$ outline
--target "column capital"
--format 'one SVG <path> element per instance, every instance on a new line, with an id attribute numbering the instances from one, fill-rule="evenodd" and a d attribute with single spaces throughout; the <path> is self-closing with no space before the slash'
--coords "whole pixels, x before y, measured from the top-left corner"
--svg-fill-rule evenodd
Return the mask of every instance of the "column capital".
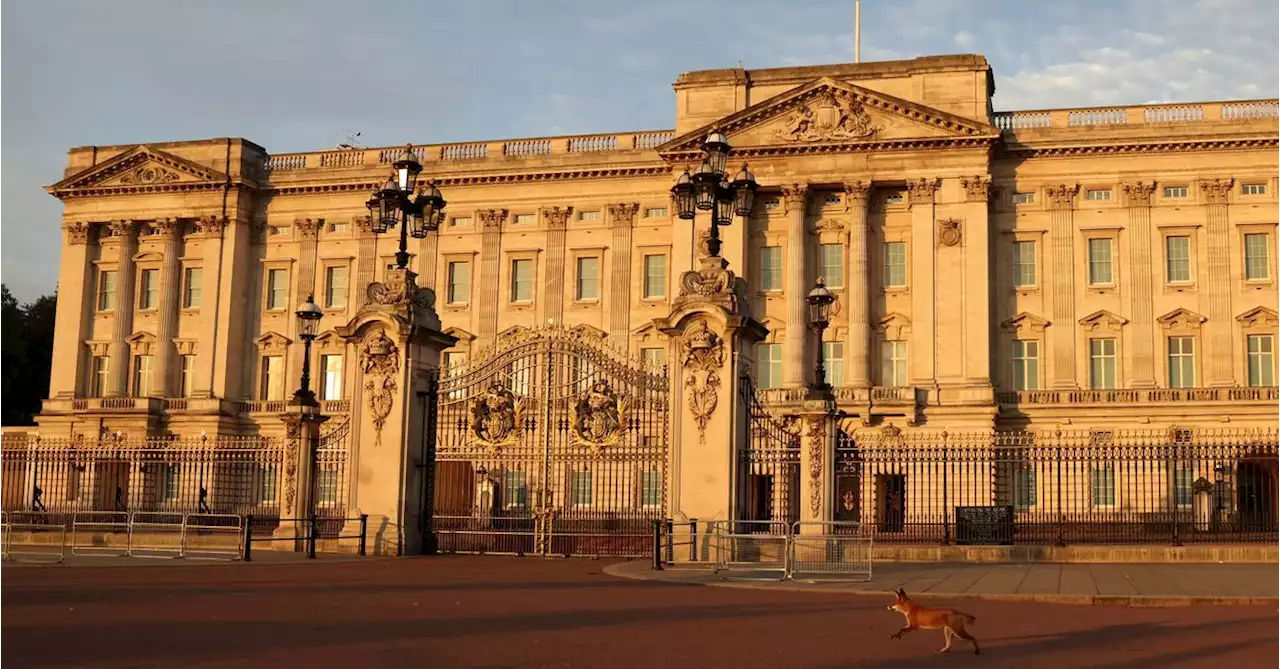
<path id="1" fill-rule="evenodd" d="M 971 202 L 989 202 L 991 195 L 991 178 L 980 175 L 976 175 L 971 177 L 963 177 L 961 181 L 966 193 L 966 201 Z"/>
<path id="2" fill-rule="evenodd" d="M 202 235 L 207 238 L 218 238 L 222 236 L 229 222 L 226 217 L 211 215 L 206 215 L 196 219 L 195 224 L 195 229 L 197 233 Z"/>
<path id="3" fill-rule="evenodd" d="M 153 234 L 165 238 L 173 238 L 181 236 L 182 229 L 184 224 L 174 217 L 162 217 L 151 221 L 148 225 Z"/>
<path id="4" fill-rule="evenodd" d="M 1128 205 L 1132 207 L 1143 207 L 1150 206 L 1152 193 L 1154 192 L 1156 186 L 1156 182 L 1145 183 L 1139 181 L 1132 183 L 1122 183 L 1122 189 L 1126 196 Z"/>
<path id="5" fill-rule="evenodd" d="M 629 227 L 633 226 L 640 206 L 638 202 L 627 203 L 611 204 L 607 205 L 607 210 L 609 215 L 609 219 L 608 223 L 610 227 Z"/>
<path id="6" fill-rule="evenodd" d="M 843 183 L 843 191 L 845 195 L 845 208 L 847 212 L 856 206 L 865 208 L 871 189 L 871 183 L 866 181 L 856 180 Z"/>
<path id="7" fill-rule="evenodd" d="M 294 228 L 301 240 L 312 240 L 317 238 L 320 229 L 324 223 L 324 219 L 320 218 L 300 218 L 294 218 Z"/>
<path id="8" fill-rule="evenodd" d="M 1199 183 L 1201 191 L 1205 194 L 1207 203 L 1212 204 L 1226 204 L 1231 190 L 1234 183 L 1234 179 L 1229 178 L 1225 179 L 1215 179 L 1201 180 Z"/>
<path id="9" fill-rule="evenodd" d="M 135 222 L 130 219 L 117 219 L 112 220 L 107 223 L 110 238 L 117 241 L 122 241 L 126 238 L 133 232 Z"/>
<path id="10" fill-rule="evenodd" d="M 508 214 L 508 210 L 504 209 L 490 209 L 488 210 L 478 210 L 475 215 L 480 221 L 484 229 L 495 229 L 500 230 L 507 218 Z"/>
<path id="11" fill-rule="evenodd" d="M 781 186 L 781 199 L 788 214 L 798 209 L 801 214 L 805 213 L 805 208 L 810 188 L 808 184 L 803 184 L 796 183 L 788 185 Z"/>
<path id="12" fill-rule="evenodd" d="M 1048 201 L 1049 209 L 1074 209 L 1076 195 L 1079 193 L 1079 184 L 1057 184 L 1044 187 Z"/>
<path id="13" fill-rule="evenodd" d="M 940 185 L 940 179 L 936 178 L 922 178 L 917 180 L 909 180 L 906 185 L 909 195 L 909 206 L 913 207 L 918 204 L 932 204 L 935 200 L 936 192 Z"/>
<path id="14" fill-rule="evenodd" d="M 89 236 L 92 230 L 93 224 L 82 221 L 67 221 L 63 223 L 62 227 L 66 236 L 67 243 L 73 245 L 83 245 L 88 243 Z"/>
<path id="15" fill-rule="evenodd" d="M 559 230 L 565 228 L 569 219 L 572 215 L 574 208 L 570 206 L 565 207 L 555 206 L 548 208 L 542 208 L 542 215 L 548 229 Z M 490 224 L 486 221 L 486 227 Z"/>

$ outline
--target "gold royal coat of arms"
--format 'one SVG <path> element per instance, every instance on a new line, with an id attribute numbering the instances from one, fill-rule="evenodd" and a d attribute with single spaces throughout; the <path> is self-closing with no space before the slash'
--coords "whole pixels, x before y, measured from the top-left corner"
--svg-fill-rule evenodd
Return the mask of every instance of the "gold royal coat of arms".
<path id="1" fill-rule="evenodd" d="M 570 405 L 570 420 L 571 438 L 574 444 L 586 447 L 597 453 L 605 447 L 619 443 L 627 425 L 627 402 L 617 395 L 609 383 L 604 380 L 596 380 L 581 397 Z"/>
<path id="2" fill-rule="evenodd" d="M 491 453 L 496 453 L 504 447 L 516 445 L 521 430 L 523 410 L 523 403 L 508 389 L 499 382 L 493 382 L 485 393 L 472 400 L 470 425 L 472 436 L 476 444 L 482 446 Z"/>

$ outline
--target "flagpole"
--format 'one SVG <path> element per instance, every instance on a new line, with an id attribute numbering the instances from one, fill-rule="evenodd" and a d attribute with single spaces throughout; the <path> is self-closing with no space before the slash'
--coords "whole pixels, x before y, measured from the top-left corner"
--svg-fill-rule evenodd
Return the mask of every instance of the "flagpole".
<path id="1" fill-rule="evenodd" d="M 855 63 L 860 63 L 860 0 L 855 0 L 855 48 L 854 59 Z"/>

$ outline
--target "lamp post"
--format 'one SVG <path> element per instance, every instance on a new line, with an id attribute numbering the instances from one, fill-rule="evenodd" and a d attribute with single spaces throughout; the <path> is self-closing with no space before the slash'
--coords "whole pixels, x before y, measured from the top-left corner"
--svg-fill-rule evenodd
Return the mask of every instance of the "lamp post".
<path id="1" fill-rule="evenodd" d="M 296 313 L 299 338 L 303 341 L 304 349 L 301 383 L 300 387 L 294 394 L 291 404 L 304 407 L 314 407 L 318 406 L 315 394 L 310 387 L 310 354 L 312 342 L 316 337 L 319 322 L 323 315 L 322 311 L 314 301 L 314 297 L 309 295 L 305 303 L 300 306 Z"/>
<path id="2" fill-rule="evenodd" d="M 702 147 L 704 158 L 692 175 L 687 168 L 671 189 L 679 219 L 694 220 L 698 210 L 712 212 L 708 248 L 711 257 L 719 257 L 721 248 L 718 227 L 730 225 L 734 215 L 745 217 L 751 213 L 758 184 L 746 165 L 729 181 L 725 171 L 728 154 L 731 148 L 722 132 L 714 131 L 706 139 Z"/>
<path id="3" fill-rule="evenodd" d="M 818 346 L 817 350 L 816 379 L 814 387 L 824 390 L 831 388 L 827 382 L 825 370 L 825 358 L 823 350 L 823 333 L 829 324 L 831 307 L 835 298 L 826 287 L 822 277 L 818 277 L 815 287 L 808 293 L 806 299 L 809 309 L 809 325 L 817 332 Z"/>
<path id="4" fill-rule="evenodd" d="M 395 256 L 398 269 L 406 269 L 409 261 L 407 246 L 409 236 L 419 239 L 425 238 L 429 231 L 438 230 L 444 216 L 445 201 L 439 189 L 431 181 L 419 189 L 416 181 L 423 168 L 413 152 L 412 145 L 407 144 L 393 166 L 394 172 L 365 204 L 370 212 L 371 229 L 374 234 L 381 234 L 400 224 L 399 248 Z"/>

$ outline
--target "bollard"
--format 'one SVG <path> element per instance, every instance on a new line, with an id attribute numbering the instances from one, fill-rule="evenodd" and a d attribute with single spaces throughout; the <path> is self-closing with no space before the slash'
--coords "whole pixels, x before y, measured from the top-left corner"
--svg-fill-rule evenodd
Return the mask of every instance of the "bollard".
<path id="1" fill-rule="evenodd" d="M 674 521 L 671 519 L 665 519 L 666 531 L 666 562 L 670 563 L 674 563 Z"/>
<path id="2" fill-rule="evenodd" d="M 690 518 L 691 534 L 691 562 L 696 563 L 698 560 L 697 518 Z"/>
<path id="3" fill-rule="evenodd" d="M 310 534 L 308 548 L 308 559 L 316 559 L 316 548 L 318 532 L 317 516 L 314 513 L 309 516 Z"/>
<path id="4" fill-rule="evenodd" d="M 251 514 L 245 517 L 244 539 L 243 560 L 247 562 L 251 561 L 252 529 L 254 516 Z"/>
<path id="5" fill-rule="evenodd" d="M 662 561 L 662 531 L 663 521 L 659 520 L 653 520 L 653 530 L 654 534 L 653 539 L 653 559 L 652 570 L 663 570 Z"/>
<path id="6" fill-rule="evenodd" d="M 367 524 L 368 514 L 361 514 L 360 519 L 360 531 L 359 556 L 367 556 L 366 548 Z"/>

